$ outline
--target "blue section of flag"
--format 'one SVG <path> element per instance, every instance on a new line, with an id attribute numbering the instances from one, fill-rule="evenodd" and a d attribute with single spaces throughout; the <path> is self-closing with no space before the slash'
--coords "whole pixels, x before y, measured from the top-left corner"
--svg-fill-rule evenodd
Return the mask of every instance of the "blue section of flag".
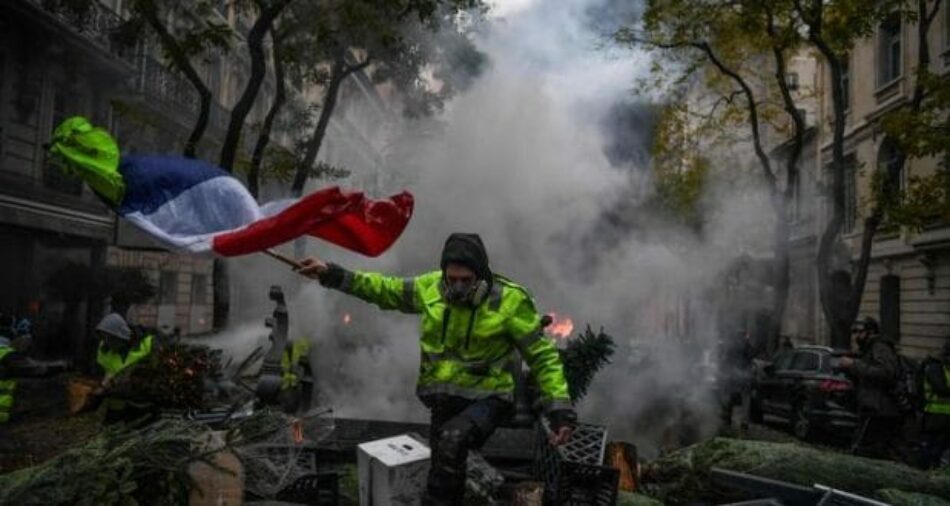
<path id="1" fill-rule="evenodd" d="M 203 182 L 219 177 L 231 177 L 227 172 L 205 161 L 177 156 L 155 155 L 127 155 L 122 158 L 119 169 L 125 183 L 125 195 L 117 211 L 122 215 L 138 212 L 149 215 L 187 190 Z"/>

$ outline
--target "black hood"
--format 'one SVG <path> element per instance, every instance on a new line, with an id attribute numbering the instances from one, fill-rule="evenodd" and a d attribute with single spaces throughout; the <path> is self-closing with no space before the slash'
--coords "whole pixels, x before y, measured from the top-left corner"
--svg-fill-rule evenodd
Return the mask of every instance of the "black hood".
<path id="1" fill-rule="evenodd" d="M 440 267 L 444 270 L 449 263 L 455 263 L 463 265 L 473 270 L 480 279 L 489 281 L 493 280 L 489 264 L 487 253 L 482 241 L 477 234 L 453 233 L 448 237 L 443 248 Z"/>

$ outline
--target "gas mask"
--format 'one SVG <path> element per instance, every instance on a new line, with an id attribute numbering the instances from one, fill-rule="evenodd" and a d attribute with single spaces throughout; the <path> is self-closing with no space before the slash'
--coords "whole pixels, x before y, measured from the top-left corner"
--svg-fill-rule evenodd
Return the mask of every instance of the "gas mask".
<path id="1" fill-rule="evenodd" d="M 482 302 L 487 294 L 488 286 L 486 282 L 482 280 L 475 279 L 468 281 L 460 281 L 450 282 L 444 279 L 442 280 L 442 294 L 448 304 L 459 305 L 468 305 L 477 306 Z"/>
<path id="2" fill-rule="evenodd" d="M 477 280 L 473 280 L 467 281 L 460 281 L 450 282 L 446 280 L 443 281 L 443 295 L 448 303 L 456 305 L 463 305 L 471 303 L 472 297 Z"/>

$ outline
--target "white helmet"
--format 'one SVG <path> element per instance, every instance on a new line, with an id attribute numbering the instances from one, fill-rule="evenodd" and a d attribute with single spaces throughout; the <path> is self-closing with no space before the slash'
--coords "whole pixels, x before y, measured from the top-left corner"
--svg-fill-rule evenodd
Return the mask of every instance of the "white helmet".
<path id="1" fill-rule="evenodd" d="M 131 330 L 124 318 L 117 313 L 111 313 L 102 318 L 95 330 L 120 339 L 128 341 L 131 340 Z"/>

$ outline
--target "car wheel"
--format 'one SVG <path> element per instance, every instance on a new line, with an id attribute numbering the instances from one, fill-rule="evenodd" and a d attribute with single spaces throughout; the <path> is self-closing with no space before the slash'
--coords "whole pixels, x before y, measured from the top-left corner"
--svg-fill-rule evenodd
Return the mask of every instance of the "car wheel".
<path id="1" fill-rule="evenodd" d="M 751 394 L 751 398 L 749 401 L 748 418 L 751 423 L 762 424 L 764 420 L 761 404 L 756 391 L 752 391 Z"/>
<path id="2" fill-rule="evenodd" d="M 792 425 L 793 432 L 796 438 L 803 441 L 810 441 L 814 432 L 814 427 L 811 421 L 806 414 L 803 401 L 796 404 L 793 412 Z"/>

